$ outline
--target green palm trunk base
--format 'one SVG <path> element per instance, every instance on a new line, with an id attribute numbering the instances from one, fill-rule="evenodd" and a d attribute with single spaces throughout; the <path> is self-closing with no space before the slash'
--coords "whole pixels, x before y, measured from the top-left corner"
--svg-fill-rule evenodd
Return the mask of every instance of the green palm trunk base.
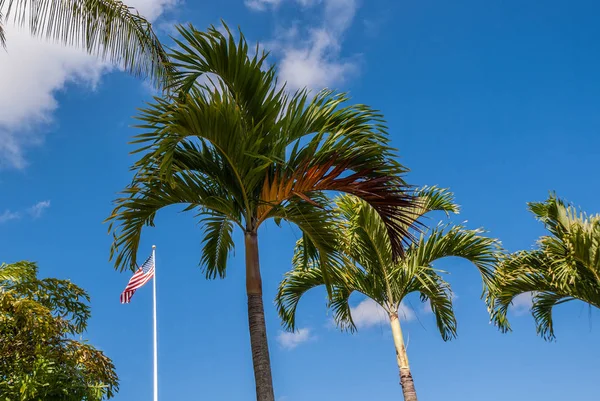
<path id="1" fill-rule="evenodd" d="M 274 394 L 270 360 L 262 295 L 262 282 L 260 272 L 257 235 L 253 232 L 245 232 L 245 238 L 246 260 L 246 285 L 248 301 L 248 315 L 251 346 L 256 388 L 257 401 L 275 401 Z"/>

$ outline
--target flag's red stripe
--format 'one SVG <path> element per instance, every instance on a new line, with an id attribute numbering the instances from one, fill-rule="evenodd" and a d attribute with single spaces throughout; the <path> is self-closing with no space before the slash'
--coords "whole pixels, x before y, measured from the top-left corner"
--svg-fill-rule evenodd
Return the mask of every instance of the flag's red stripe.
<path id="1" fill-rule="evenodd" d="M 151 256 L 134 274 L 130 279 L 127 285 L 124 290 L 120 296 L 121 303 L 129 303 L 135 291 L 144 285 L 153 278 L 154 274 L 154 261 Z M 143 268 L 150 266 L 145 273 Z"/>

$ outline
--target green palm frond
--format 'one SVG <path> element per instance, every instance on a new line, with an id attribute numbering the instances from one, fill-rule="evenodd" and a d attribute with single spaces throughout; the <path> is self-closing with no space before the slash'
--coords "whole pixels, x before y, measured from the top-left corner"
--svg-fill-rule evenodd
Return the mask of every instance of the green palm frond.
<path id="1" fill-rule="evenodd" d="M 344 250 L 348 256 L 369 271 L 374 272 L 384 269 L 380 274 L 385 274 L 386 267 L 394 264 L 392 249 L 388 234 L 384 224 L 378 213 L 365 202 L 353 196 L 346 195 L 336 198 L 336 204 L 342 219 L 338 221 L 338 228 L 340 232 L 339 239 Z"/>
<path id="2" fill-rule="evenodd" d="M 335 220 L 326 226 L 328 231 L 335 231 L 337 239 L 331 239 L 336 243 L 340 253 L 333 268 L 323 269 L 319 258 L 305 259 L 306 252 L 304 239 L 299 239 L 294 257 L 294 269 L 285 275 L 278 292 L 276 303 L 285 327 L 289 330 L 295 329 L 295 314 L 302 295 L 312 288 L 329 284 L 331 288 L 328 305 L 332 309 L 335 321 L 342 330 L 356 331 L 348 301 L 353 292 L 360 292 L 379 304 L 389 313 L 397 312 L 403 299 L 411 293 L 419 293 L 423 302 L 429 301 L 438 327 L 444 341 L 456 337 L 456 320 L 452 305 L 452 293 L 449 285 L 432 266 L 436 260 L 452 256 L 464 258 L 472 262 L 479 270 L 483 278 L 485 290 L 493 284 L 492 274 L 500 249 L 498 241 L 482 236 L 480 230 L 469 230 L 461 226 L 439 226 L 427 233 L 423 233 L 409 246 L 401 259 L 396 262 L 393 258 L 388 234 L 378 213 L 364 201 L 348 195 L 343 195 L 336 198 Z M 418 191 L 422 203 L 419 215 L 434 210 L 458 211 L 451 194 L 445 190 L 427 187 Z M 329 272 L 330 278 L 324 275 L 324 271 Z M 431 194 L 432 200 L 426 199 Z"/>
<path id="3" fill-rule="evenodd" d="M 440 188 L 436 186 L 424 186 L 416 190 L 414 196 L 420 200 L 419 207 L 414 213 L 419 217 L 426 213 L 434 211 L 444 211 L 447 215 L 451 213 L 458 214 L 460 210 L 459 205 L 455 203 L 454 194 L 446 188 Z"/>
<path id="4" fill-rule="evenodd" d="M 406 260 L 408 264 L 412 264 L 420 266 L 428 266 L 436 260 L 447 257 L 459 257 L 471 261 L 478 269 L 486 287 L 494 284 L 493 277 L 493 272 L 497 262 L 500 249 L 498 241 L 492 238 L 481 236 L 482 230 L 469 230 L 462 226 L 437 226 L 427 236 L 422 235 L 408 248 Z"/>
<path id="5" fill-rule="evenodd" d="M 555 339 L 554 326 L 552 315 L 553 308 L 558 305 L 575 299 L 571 297 L 550 292 L 537 292 L 532 299 L 533 303 L 531 310 L 531 312 L 536 322 L 536 331 L 541 337 L 547 340 Z"/>
<path id="6" fill-rule="evenodd" d="M 260 53 L 257 48 L 253 56 L 243 34 L 239 31 L 239 38 L 237 42 L 227 25 L 223 23 L 225 34 L 212 25 L 206 32 L 197 30 L 191 24 L 187 26 L 178 25 L 177 29 L 183 40 L 175 40 L 178 47 L 172 51 L 171 56 L 175 69 L 173 90 L 186 93 L 195 87 L 204 87 L 201 78 L 211 73 L 222 85 L 221 90 L 225 90 L 234 96 L 237 104 L 246 116 L 255 120 L 255 124 L 273 124 L 284 104 L 285 93 L 283 88 L 277 88 L 275 72 L 275 66 L 266 67 L 266 61 L 267 53 Z"/>
<path id="7" fill-rule="evenodd" d="M 453 308 L 453 295 L 450 286 L 434 269 L 428 268 L 422 268 L 417 275 L 414 276 L 415 281 L 418 281 L 417 291 L 421 293 L 421 301 L 429 303 L 436 320 L 436 324 L 444 342 L 457 337 L 457 324 Z"/>
<path id="8" fill-rule="evenodd" d="M 137 76 L 148 76 L 159 86 L 168 82 L 173 69 L 169 64 L 168 56 L 154 32 L 150 23 L 133 9 L 117 0 L 0 0 L 0 8 L 6 11 L 4 18 L 0 18 L 0 44 L 6 45 L 1 23 L 11 21 L 18 25 L 27 27 L 33 35 L 47 38 L 65 44 L 84 48 L 90 53 L 98 56 L 122 67 L 129 72 Z"/>
<path id="9" fill-rule="evenodd" d="M 296 328 L 295 318 L 298 305 L 301 298 L 308 290 L 325 284 L 322 270 L 317 267 L 305 269 L 300 265 L 293 270 L 285 274 L 284 279 L 280 285 L 276 300 L 276 304 L 279 315 L 285 328 L 290 331 L 294 331 Z"/>
<path id="10" fill-rule="evenodd" d="M 517 295 L 530 292 L 534 293 L 532 312 L 536 322 L 538 334 L 547 340 L 555 338 L 552 317 L 552 307 L 576 299 L 600 308 L 600 216 L 596 215 L 589 216 L 580 212 L 552 194 L 545 202 L 529 203 L 529 209 L 545 226 L 551 234 L 538 239 L 538 249 L 530 251 L 522 251 L 506 256 L 502 261 L 495 275 L 497 290 L 494 296 L 494 307 L 493 320 L 504 331 L 510 330 L 507 315 L 510 304 Z"/>
<path id="11" fill-rule="evenodd" d="M 234 248 L 234 244 L 232 236 L 234 224 L 231 220 L 224 215 L 211 212 L 203 212 L 201 222 L 205 226 L 201 262 L 207 278 L 212 279 L 217 277 L 224 278 L 226 274 L 227 261 L 229 254 Z"/>
<path id="12" fill-rule="evenodd" d="M 115 201 L 116 207 L 108 218 L 109 226 L 109 232 L 113 232 L 114 240 L 111 249 L 111 259 L 115 259 L 115 267 L 121 270 L 129 269 L 133 271 L 136 267 L 136 253 L 141 237 L 142 231 L 145 226 L 153 226 L 156 213 L 160 210 L 168 206 L 180 204 L 186 205 L 185 210 L 197 209 L 202 210 L 213 210 L 227 216 L 233 221 L 240 224 L 240 219 L 233 201 L 208 177 L 197 175 L 187 175 L 183 176 L 176 176 L 172 181 L 172 185 L 154 178 L 146 177 L 145 181 L 135 182 L 123 191 L 123 196 Z"/>

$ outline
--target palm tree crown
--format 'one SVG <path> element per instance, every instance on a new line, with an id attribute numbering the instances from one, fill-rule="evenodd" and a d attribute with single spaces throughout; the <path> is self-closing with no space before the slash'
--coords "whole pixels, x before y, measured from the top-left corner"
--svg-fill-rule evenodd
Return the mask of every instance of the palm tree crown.
<path id="1" fill-rule="evenodd" d="M 113 249 L 117 268 L 135 268 L 135 256 L 142 228 L 152 224 L 157 210 L 172 204 L 187 204 L 186 210 L 194 210 L 205 227 L 202 263 L 208 277 L 225 276 L 226 255 L 233 248 L 232 231 L 237 224 L 244 232 L 255 232 L 262 223 L 270 218 L 287 220 L 300 226 L 311 246 L 322 253 L 325 261 L 332 248 L 332 235 L 326 222 L 330 215 L 324 191 L 348 192 L 362 198 L 377 211 L 391 240 L 392 253 L 400 254 L 407 227 L 402 207 L 410 206 L 412 199 L 402 189 L 406 186 L 400 176 L 405 170 L 393 157 L 395 151 L 389 146 L 382 115 L 364 105 L 345 105 L 349 97 L 324 90 L 311 99 L 305 90 L 289 95 L 277 84 L 274 66 L 266 68 L 266 53 L 248 57 L 248 46 L 243 36 L 236 42 L 231 33 L 226 36 L 213 27 L 206 34 L 191 27 L 178 29 L 184 39 L 171 55 L 178 72 L 174 74 L 177 87 L 176 96 L 155 99 L 139 116 L 146 133 L 138 135 L 135 142 L 141 145 L 137 152 L 146 152 L 134 166 L 135 174 L 132 184 L 125 190 L 109 220 L 118 223 Z"/>
<path id="2" fill-rule="evenodd" d="M 468 230 L 459 225 L 449 226 L 440 225 L 415 237 L 400 260 L 394 261 L 392 257 L 390 243 L 381 221 L 368 205 L 354 197 L 344 195 L 335 200 L 339 210 L 337 222 L 338 229 L 338 243 L 345 256 L 339 258 L 339 263 L 331 273 L 333 289 L 330 304 L 336 321 L 340 328 L 352 331 L 356 328 L 352 319 L 349 298 L 353 292 L 362 293 L 376 302 L 390 315 L 397 314 L 401 302 L 409 293 L 418 292 L 422 301 L 429 301 L 442 337 L 446 340 L 456 336 L 456 322 L 452 305 L 452 293 L 449 285 L 432 265 L 436 260 L 450 256 L 462 257 L 473 262 L 480 272 L 486 287 L 492 283 L 492 274 L 498 245 L 495 240 L 481 236 L 479 230 Z M 303 250 L 304 244 L 302 239 L 298 242 L 294 262 L 294 268 L 281 283 L 276 302 L 282 319 L 287 329 L 294 330 L 296 309 L 302 295 L 311 288 L 324 284 L 325 280 L 315 261 L 306 261 Z M 434 187 L 426 187 L 416 191 L 415 195 L 420 201 L 418 206 L 408 211 L 415 223 L 421 216 L 431 211 L 458 212 L 459 208 L 454 202 L 452 194 L 446 190 Z"/>
<path id="3" fill-rule="evenodd" d="M 537 331 L 544 339 L 553 339 L 555 335 L 552 314 L 552 307 L 573 300 L 580 300 L 600 309 L 600 215 L 585 215 L 552 194 L 545 202 L 528 203 L 529 209 L 539 221 L 543 223 L 549 233 L 538 240 L 538 248 L 530 251 L 521 251 L 506 256 L 496 273 L 498 291 L 494 298 L 495 313 L 494 317 L 497 324 L 505 331 L 510 329 L 506 316 L 510 305 L 516 296 L 526 293 L 533 293 L 532 313 L 537 325 Z"/>

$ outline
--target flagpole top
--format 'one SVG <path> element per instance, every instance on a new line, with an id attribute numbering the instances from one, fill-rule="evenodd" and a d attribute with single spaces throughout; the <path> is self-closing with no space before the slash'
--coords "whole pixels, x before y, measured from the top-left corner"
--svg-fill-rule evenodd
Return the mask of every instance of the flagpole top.
<path id="1" fill-rule="evenodd" d="M 152 245 L 152 249 L 156 249 L 156 245 Z"/>

